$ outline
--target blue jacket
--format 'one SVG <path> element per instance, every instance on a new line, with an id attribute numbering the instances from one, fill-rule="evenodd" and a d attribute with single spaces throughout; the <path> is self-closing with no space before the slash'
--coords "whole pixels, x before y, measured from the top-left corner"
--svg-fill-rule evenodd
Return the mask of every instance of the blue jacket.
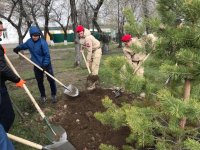
<path id="1" fill-rule="evenodd" d="M 14 147 L 10 140 L 8 138 L 5 131 L 4 130 L 3 126 L 0 124 L 0 148 L 3 150 L 14 150 Z"/>
<path id="2" fill-rule="evenodd" d="M 43 66 L 47 66 L 50 62 L 50 55 L 48 45 L 46 41 L 44 39 L 40 38 L 36 41 L 33 41 L 32 38 L 29 39 L 24 43 L 18 46 L 19 49 L 21 50 L 25 50 L 29 49 L 31 56 L 31 60 L 35 63 L 41 67 Z M 35 26 L 31 26 L 29 30 L 30 36 L 32 37 L 33 34 L 36 34 L 41 35 L 41 34 L 40 30 L 36 27 Z"/>

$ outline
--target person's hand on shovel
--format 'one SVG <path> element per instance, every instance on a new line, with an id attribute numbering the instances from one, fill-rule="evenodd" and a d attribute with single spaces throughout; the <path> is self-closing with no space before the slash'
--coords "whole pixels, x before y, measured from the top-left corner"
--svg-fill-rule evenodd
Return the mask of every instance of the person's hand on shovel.
<path id="1" fill-rule="evenodd" d="M 43 73 L 45 71 L 47 71 L 48 66 L 44 66 L 40 67 L 43 69 Z"/>
<path id="2" fill-rule="evenodd" d="M 17 47 L 13 49 L 13 53 L 14 51 L 17 55 L 19 51 L 20 52 L 21 49 L 18 47 Z"/>
<path id="3" fill-rule="evenodd" d="M 84 53 L 84 51 L 81 47 L 80 52 L 83 53 Z"/>
<path id="4" fill-rule="evenodd" d="M 17 88 L 18 87 L 23 88 L 23 85 L 27 82 L 21 79 L 20 80 L 18 83 L 16 83 Z"/>

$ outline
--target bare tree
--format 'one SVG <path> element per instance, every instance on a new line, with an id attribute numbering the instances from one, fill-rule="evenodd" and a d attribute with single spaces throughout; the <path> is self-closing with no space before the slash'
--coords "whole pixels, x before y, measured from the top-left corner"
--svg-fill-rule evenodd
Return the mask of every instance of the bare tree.
<path id="1" fill-rule="evenodd" d="M 42 9 L 41 0 L 25 0 L 25 5 L 27 9 L 25 10 L 30 13 L 29 17 L 32 18 L 33 23 L 38 27 L 41 32 L 42 39 L 43 37 L 44 39 L 44 36 L 41 30 L 41 28 L 38 22 L 39 18 L 42 17 L 43 17 L 43 12 L 41 11 Z"/>
<path id="2" fill-rule="evenodd" d="M 49 31 L 49 27 L 50 13 L 51 9 L 52 11 L 52 6 L 54 1 L 52 0 L 44 0 L 43 7 L 44 5 L 44 17 L 45 21 L 44 28 L 44 34 L 45 40 L 47 38 L 47 34 L 49 34 L 51 42 L 53 39 L 53 37 Z"/>
<path id="3" fill-rule="evenodd" d="M 96 7 L 93 5 L 92 5 L 90 1 L 87 1 L 90 6 L 92 8 L 94 15 L 93 13 L 92 23 L 93 21 L 93 26 L 95 26 L 98 32 L 101 33 L 102 31 L 97 21 L 98 17 L 98 14 L 101 7 L 104 1 L 105 0 L 98 0 Z"/>
<path id="4" fill-rule="evenodd" d="M 28 31 L 29 27 L 30 27 L 32 22 L 31 21 L 28 16 L 25 10 L 23 5 L 23 1 L 21 0 L 7 0 L 9 1 L 4 1 L 4 3 L 3 4 L 5 8 L 2 10 L 0 10 L 0 17 L 8 21 L 17 31 L 19 38 L 19 43 L 23 43 L 23 40 Z"/>
<path id="5" fill-rule="evenodd" d="M 87 12 L 91 12 L 89 10 L 88 4 L 87 6 L 86 0 L 84 0 L 84 11 L 86 23 L 86 28 L 90 29 L 88 28 L 91 28 L 89 26 L 90 22 L 89 13 Z"/>
<path id="6" fill-rule="evenodd" d="M 78 20 L 79 24 L 81 24 L 88 29 L 90 29 L 90 23 L 92 20 L 92 14 L 93 16 L 92 12 L 93 12 L 89 5 L 88 6 L 87 0 L 83 0 L 85 1 L 81 1 L 79 6 L 78 7 L 78 11 L 79 9 L 78 14 Z"/>
<path id="7" fill-rule="evenodd" d="M 75 41 L 75 61 L 74 66 L 77 67 L 75 66 L 80 66 L 81 62 L 81 58 L 80 47 L 79 40 L 78 36 L 75 31 L 77 24 L 77 15 L 76 4 L 75 0 L 70 0 L 71 12 L 71 19 L 74 33 Z"/>
<path id="8" fill-rule="evenodd" d="M 129 4 L 129 0 L 123 1 L 118 0 L 118 41 L 119 43 L 118 48 L 121 48 L 122 46 L 121 38 L 124 33 L 124 28 L 125 18 L 123 12 L 124 8 L 128 6 Z"/>
<path id="9" fill-rule="evenodd" d="M 141 22 L 143 20 L 147 20 L 148 23 L 148 19 L 152 18 L 151 17 L 156 15 L 156 1 L 154 0 L 132 0 L 132 3 L 130 3 L 135 15 L 136 20 L 139 22 Z M 147 34 L 151 32 L 149 26 L 147 22 L 146 27 L 146 32 Z"/>
<path id="10" fill-rule="evenodd" d="M 58 3 L 60 4 L 52 9 L 53 11 L 52 15 L 50 17 L 52 18 L 49 20 L 54 21 L 62 28 L 62 29 L 64 33 L 64 44 L 67 45 L 67 30 L 69 26 L 70 16 L 71 15 L 70 10 L 70 6 L 69 8 L 67 3 L 63 1 L 64 2 Z"/>

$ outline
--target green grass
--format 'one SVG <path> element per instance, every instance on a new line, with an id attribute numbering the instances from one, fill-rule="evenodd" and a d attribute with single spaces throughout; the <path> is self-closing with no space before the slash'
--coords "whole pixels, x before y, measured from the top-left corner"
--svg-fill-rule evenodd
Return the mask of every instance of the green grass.
<path id="1" fill-rule="evenodd" d="M 51 49 L 57 49 L 70 48 L 74 48 L 74 43 L 69 43 L 66 45 L 65 45 L 61 43 L 57 43 L 53 46 L 48 47 Z"/>
<path id="2" fill-rule="evenodd" d="M 24 121 L 20 116 L 16 110 L 15 111 L 16 116 L 15 121 L 10 132 L 10 133 L 15 135 L 37 143 L 43 145 L 50 144 L 47 139 L 44 135 L 45 131 L 47 128 L 46 124 L 42 121 L 40 116 L 31 101 L 29 97 L 23 89 L 16 88 L 15 84 L 11 82 L 6 82 L 9 90 L 10 97 L 21 111 L 25 118 Z M 54 72 L 55 77 L 65 84 L 67 85 L 72 82 L 76 86 L 80 89 L 84 88 L 84 84 L 88 73 L 83 60 L 81 67 L 74 68 L 74 58 L 75 56 L 73 48 L 65 51 L 59 49 L 70 47 L 73 47 L 73 44 L 68 44 L 67 46 L 61 45 L 57 45 L 54 47 L 50 47 L 53 49 L 58 49 L 55 51 L 51 51 L 51 56 Z M 26 84 L 29 90 L 32 94 L 35 100 L 39 103 L 39 97 L 40 97 L 38 88 L 36 80 L 34 79 L 33 66 L 24 60 L 20 63 L 20 59 L 10 57 L 12 62 L 23 79 L 27 79 Z M 104 66 L 103 62 L 107 57 L 119 55 L 123 55 L 121 49 L 116 49 L 117 45 L 110 45 L 110 54 L 104 55 L 103 54 L 102 58 L 99 75 L 101 80 L 101 85 L 104 87 L 109 87 L 113 86 L 110 80 L 109 71 L 104 70 Z M 16 142 L 14 142 L 15 149 L 18 150 L 34 150 L 29 147 Z M 42 107 L 42 109 L 47 108 L 51 111 L 45 111 L 45 114 L 47 117 L 55 113 L 56 110 L 52 107 L 49 107 L 48 104 Z M 44 82 L 48 98 L 50 98 L 50 90 L 49 85 L 47 80 L 45 78 Z M 58 92 L 57 97 L 61 96 L 63 93 L 63 88 L 57 84 Z"/>

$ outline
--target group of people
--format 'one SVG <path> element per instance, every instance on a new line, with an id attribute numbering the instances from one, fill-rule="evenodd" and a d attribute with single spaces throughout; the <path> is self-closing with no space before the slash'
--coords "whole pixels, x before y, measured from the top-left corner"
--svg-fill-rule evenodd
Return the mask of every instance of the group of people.
<path id="1" fill-rule="evenodd" d="M 0 147 L 6 150 L 8 149 L 10 150 L 14 149 L 13 145 L 8 139 L 6 135 L 13 123 L 15 116 L 10 98 L 5 84 L 6 80 L 12 81 L 12 82 L 16 83 L 16 86 L 22 88 L 25 83 L 25 81 L 18 77 L 8 66 L 5 60 L 6 49 L 0 44 Z M 52 66 L 51 61 L 50 53 L 47 42 L 41 38 L 41 31 L 35 26 L 31 26 L 29 30 L 30 35 L 30 39 L 29 39 L 24 43 L 17 46 L 13 51 L 18 54 L 22 50 L 29 50 L 31 56 L 31 60 L 43 69 L 42 71 L 34 66 L 33 70 L 34 72 L 37 83 L 40 93 L 40 100 L 43 104 L 47 99 L 44 84 L 44 71 L 48 72 L 49 74 L 54 75 Z M 79 37 L 80 43 L 80 51 L 83 52 L 85 48 L 87 50 L 86 65 L 90 68 L 91 72 L 87 78 L 87 90 L 93 90 L 98 86 L 99 82 L 99 78 L 98 74 L 102 53 L 100 42 L 93 36 L 89 30 L 85 28 L 81 25 L 76 26 L 76 31 Z M 145 55 L 141 53 L 142 54 L 137 54 L 133 52 L 130 48 L 132 44 L 136 44 L 137 46 L 141 46 L 137 38 L 132 38 L 132 36 L 126 33 L 121 40 L 126 44 L 123 50 L 128 62 L 133 66 L 133 70 L 137 66 L 139 62 L 143 59 Z M 51 99 L 52 103 L 56 103 L 56 98 L 57 90 L 55 81 L 51 78 L 47 76 L 47 79 L 49 83 L 51 91 Z M 143 76 L 143 69 L 142 67 L 137 71 L 137 75 Z M 4 29 L 1 20 L 0 23 L 0 37 Z"/>
<path id="2" fill-rule="evenodd" d="M 6 132 L 8 132 L 12 125 L 14 121 L 15 116 L 11 101 L 7 90 L 5 82 L 8 80 L 13 82 L 16 83 L 16 86 L 22 88 L 25 83 L 25 81 L 19 78 L 8 66 L 5 59 L 6 50 L 1 44 L 0 47 L 0 148 L 4 149 L 5 150 L 13 150 L 14 148 L 12 144 L 8 139 L 6 135 Z M 46 97 L 45 89 L 43 84 L 44 78 L 44 71 L 46 71 L 52 75 L 53 75 L 53 71 L 50 58 L 50 54 L 49 49 L 47 43 L 44 39 L 40 38 L 41 34 L 40 30 L 36 27 L 35 26 L 31 26 L 29 31 L 30 33 L 30 37 L 32 37 L 25 42 L 25 43 L 20 45 L 13 49 L 14 52 L 18 54 L 21 50 L 26 50 L 28 49 L 31 55 L 31 60 L 42 68 L 43 68 L 43 71 L 42 71 L 35 67 L 33 69 L 40 93 L 41 99 L 40 97 L 41 102 L 45 102 L 47 98 Z M 57 93 L 56 85 L 54 80 L 47 76 L 50 86 L 52 103 L 56 103 L 56 91 Z M 2 22 L 0 20 L 0 36 L 2 36 L 2 33 L 4 29 L 3 26 Z"/>
<path id="3" fill-rule="evenodd" d="M 12 82 L 16 83 L 16 86 L 19 87 L 23 87 L 23 85 L 25 82 L 25 81 L 21 79 L 8 67 L 4 56 L 6 53 L 6 49 L 1 44 L 0 46 L 0 148 L 4 149 L 5 150 L 13 150 L 14 148 L 12 144 L 9 140 L 6 134 L 6 132 L 8 132 L 12 125 L 14 121 L 15 116 L 11 101 L 5 84 L 6 80 L 12 81 Z M 0 20 L 0 38 L 2 35 L 4 30 L 3 25 L 3 24 Z"/>
<path id="4" fill-rule="evenodd" d="M 25 81 L 19 78 L 8 66 L 5 59 L 6 49 L 0 44 L 0 147 L 6 150 L 13 150 L 14 148 L 12 144 L 8 138 L 6 134 L 11 127 L 14 121 L 15 116 L 11 101 L 6 86 L 5 82 L 8 80 L 16 83 L 16 86 L 22 88 L 25 83 Z M 47 99 L 44 84 L 44 70 L 53 76 L 53 68 L 51 62 L 50 53 L 47 42 L 44 39 L 40 38 L 41 34 L 40 29 L 35 26 L 31 26 L 29 30 L 30 35 L 30 39 L 29 39 L 24 43 L 17 46 L 13 51 L 18 54 L 22 50 L 29 50 L 31 57 L 32 61 L 43 69 L 42 71 L 34 66 L 33 69 L 38 86 L 40 93 L 40 100 L 43 104 Z M 91 68 L 91 73 L 87 78 L 92 82 L 88 86 L 87 90 L 93 90 L 95 87 L 98 80 L 99 80 L 98 75 L 99 68 L 102 52 L 100 46 L 100 42 L 92 36 L 89 30 L 84 28 L 81 24 L 76 29 L 77 34 L 79 35 L 81 47 L 81 52 L 85 47 L 87 50 L 87 65 Z M 56 96 L 57 90 L 55 81 L 51 78 L 47 76 L 47 79 L 50 85 L 51 93 L 51 97 L 52 103 L 56 103 Z M 3 24 L 0 20 L 0 37 L 4 31 Z"/>

